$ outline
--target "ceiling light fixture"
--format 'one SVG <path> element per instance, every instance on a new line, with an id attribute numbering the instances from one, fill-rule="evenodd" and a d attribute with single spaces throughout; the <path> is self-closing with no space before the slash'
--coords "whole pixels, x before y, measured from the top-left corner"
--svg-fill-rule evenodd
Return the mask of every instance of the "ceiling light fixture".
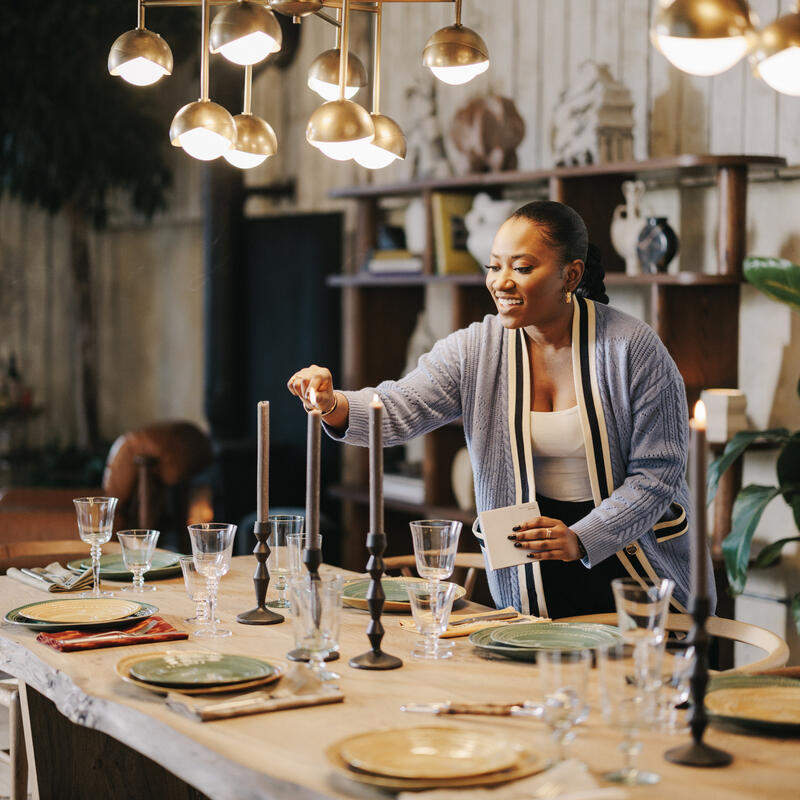
<path id="1" fill-rule="evenodd" d="M 719 74 L 734 66 L 745 55 L 752 45 L 755 32 L 748 3 L 744 0 L 660 0 L 660 9 L 656 12 L 650 34 L 651 42 L 672 64 L 682 71 L 699 76 L 707 76 Z"/>
<path id="2" fill-rule="evenodd" d="M 373 100 L 371 116 L 375 131 L 374 140 L 360 147 L 355 156 L 355 162 L 369 169 L 382 169 L 398 159 L 404 159 L 406 154 L 406 142 L 402 129 L 395 121 L 379 112 L 380 100 L 380 75 L 382 28 L 382 1 L 378 0 L 375 22 L 375 29 L 373 73 Z"/>
<path id="3" fill-rule="evenodd" d="M 251 109 L 252 83 L 252 65 L 247 65 L 245 69 L 245 79 L 243 109 L 243 113 L 235 116 L 234 121 L 236 129 L 235 146 L 223 153 L 224 159 L 234 166 L 243 169 L 249 169 L 259 165 L 270 156 L 274 155 L 277 151 L 277 139 L 273 128 L 263 119 L 252 114 Z"/>
<path id="4" fill-rule="evenodd" d="M 334 48 L 325 51 L 315 58 L 308 71 L 307 80 L 307 86 L 328 102 L 337 99 L 339 95 L 339 83 L 341 44 L 341 24 L 338 20 L 339 13 L 337 9 L 336 41 Z M 365 67 L 361 61 L 351 50 L 348 54 L 345 93 L 345 99 L 351 99 L 361 88 L 367 84 L 367 75 Z"/>
<path id="5" fill-rule="evenodd" d="M 456 0 L 456 15 L 455 24 L 436 31 L 427 42 L 423 51 L 423 63 L 439 80 L 452 85 L 459 85 L 469 82 L 478 75 L 488 70 L 490 63 L 488 49 L 483 39 L 473 30 L 461 25 L 461 0 Z"/>
<path id="6" fill-rule="evenodd" d="M 143 0 L 138 0 L 137 9 L 137 28 L 123 33 L 113 43 L 108 56 L 108 70 L 111 75 L 121 77 L 129 83 L 139 86 L 151 85 L 165 75 L 171 75 L 173 67 L 173 57 L 170 47 L 161 36 L 145 28 Z"/>
<path id="7" fill-rule="evenodd" d="M 772 89 L 788 95 L 800 96 L 800 4 L 797 11 L 778 18 L 759 32 L 751 57 L 754 70 Z"/>
<path id="8" fill-rule="evenodd" d="M 234 4 L 223 8 L 215 16 L 210 29 L 210 45 L 212 53 L 220 53 L 228 60 L 239 65 L 252 65 L 258 63 L 271 54 L 279 51 L 282 44 L 282 30 L 272 11 L 261 4 L 247 0 L 239 0 Z"/>

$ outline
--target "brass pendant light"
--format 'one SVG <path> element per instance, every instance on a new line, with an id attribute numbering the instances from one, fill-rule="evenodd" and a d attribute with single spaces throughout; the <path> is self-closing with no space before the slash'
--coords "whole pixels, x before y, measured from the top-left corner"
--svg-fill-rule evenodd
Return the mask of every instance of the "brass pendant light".
<path id="1" fill-rule="evenodd" d="M 236 130 L 235 146 L 224 152 L 223 157 L 232 165 L 242 169 L 249 169 L 259 165 L 270 156 L 274 155 L 277 151 L 277 139 L 273 128 L 263 119 L 252 114 L 251 109 L 252 87 L 252 65 L 246 65 L 245 70 L 243 113 L 233 117 Z"/>
<path id="2" fill-rule="evenodd" d="M 323 5 L 322 0 L 269 0 L 269 4 L 272 10 L 287 16 L 296 17 L 301 17 L 316 13 L 322 9 Z"/>
<path id="3" fill-rule="evenodd" d="M 261 4 L 247 0 L 238 0 L 238 2 L 223 8 L 215 16 L 210 28 L 210 45 L 212 53 L 220 53 L 231 62 L 241 65 L 250 65 L 258 63 L 271 54 L 280 50 L 282 42 L 282 30 L 272 11 Z"/>
<path id="4" fill-rule="evenodd" d="M 307 85 L 325 100 L 329 101 L 337 99 L 339 94 L 338 87 L 339 82 L 341 47 L 341 26 L 339 10 L 337 8 L 337 21 L 335 47 L 325 51 L 315 58 L 308 71 L 307 78 Z M 367 72 L 361 60 L 350 50 L 347 61 L 347 72 L 345 86 L 345 99 L 351 99 L 361 88 L 367 84 Z"/>
<path id="5" fill-rule="evenodd" d="M 800 4 L 797 11 L 780 17 L 760 31 L 750 58 L 756 74 L 775 90 L 788 95 L 800 96 Z"/>
<path id="6" fill-rule="evenodd" d="M 171 75 L 173 67 L 173 57 L 170 47 L 160 35 L 146 29 L 144 25 L 144 9 L 141 0 L 138 0 L 137 19 L 137 28 L 123 33 L 113 43 L 108 56 L 108 70 L 111 75 L 121 77 L 129 83 L 139 86 L 151 85 L 165 75 Z"/>
<path id="7" fill-rule="evenodd" d="M 430 37 L 423 50 L 423 63 L 439 80 L 452 85 L 459 85 L 469 82 L 478 75 L 488 70 L 490 64 L 488 49 L 483 39 L 473 30 L 461 25 L 461 0 L 456 0 L 456 17 L 455 24 L 438 30 Z"/>

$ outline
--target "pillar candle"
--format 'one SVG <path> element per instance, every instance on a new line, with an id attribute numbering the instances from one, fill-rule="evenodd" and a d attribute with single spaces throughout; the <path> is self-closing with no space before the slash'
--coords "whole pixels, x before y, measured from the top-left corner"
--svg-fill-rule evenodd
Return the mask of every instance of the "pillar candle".
<path id="1" fill-rule="evenodd" d="M 311 549 L 320 549 L 319 532 L 320 472 L 321 420 L 321 412 L 315 408 L 308 413 L 307 441 L 306 513 L 305 525 L 308 536 L 308 544 Z M 309 400 L 313 406 L 316 402 L 315 394 L 312 389 L 309 394 Z"/>
<path id="2" fill-rule="evenodd" d="M 269 401 L 260 401 L 258 405 L 258 453 L 257 476 L 257 521 L 262 522 L 267 522 L 269 513 Z"/>
<path id="3" fill-rule="evenodd" d="M 706 561 L 706 453 L 706 418 L 704 404 L 699 400 L 694 407 L 694 416 L 690 421 L 690 485 L 693 507 L 693 526 L 691 542 L 691 564 L 692 588 L 695 598 L 704 598 L 708 596 Z"/>
<path id="4" fill-rule="evenodd" d="M 382 429 L 382 417 L 384 407 L 376 393 L 370 405 L 369 414 L 369 476 L 370 498 L 370 533 L 382 533 L 384 526 L 383 495 L 383 452 Z"/>

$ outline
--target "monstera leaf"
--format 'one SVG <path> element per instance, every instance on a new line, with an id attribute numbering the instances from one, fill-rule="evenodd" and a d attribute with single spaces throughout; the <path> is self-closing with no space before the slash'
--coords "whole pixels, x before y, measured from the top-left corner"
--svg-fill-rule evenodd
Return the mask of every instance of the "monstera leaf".
<path id="1" fill-rule="evenodd" d="M 794 310 L 800 313 L 800 266 L 785 259 L 768 257 L 749 257 L 744 260 L 744 274 L 747 281 L 755 286 L 765 294 L 788 305 Z"/>

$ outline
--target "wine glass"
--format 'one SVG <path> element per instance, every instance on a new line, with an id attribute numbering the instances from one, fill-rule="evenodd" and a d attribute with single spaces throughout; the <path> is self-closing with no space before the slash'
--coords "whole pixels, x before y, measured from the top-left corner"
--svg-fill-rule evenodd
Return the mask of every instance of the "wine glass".
<path id="1" fill-rule="evenodd" d="M 287 534 L 286 538 L 288 557 L 288 562 L 289 578 L 304 574 L 306 569 L 303 559 L 303 555 L 308 546 L 309 538 L 309 534 L 304 532 Z M 322 535 L 317 536 L 321 549 L 323 539 Z"/>
<path id="2" fill-rule="evenodd" d="M 415 648 L 411 653 L 414 658 L 428 660 L 446 659 L 452 656 L 452 651 L 440 648 L 439 637 L 446 630 L 455 594 L 456 584 L 436 581 L 435 583 L 417 582 L 410 582 L 406 584 L 413 617 L 417 630 L 423 637 L 422 647 Z"/>
<path id="3" fill-rule="evenodd" d="M 615 578 L 611 583 L 617 614 L 618 626 L 625 641 L 635 646 L 639 641 L 646 640 L 660 642 L 664 639 L 670 599 L 675 583 L 668 579 L 661 579 L 657 582 L 641 581 L 630 578 Z"/>
<path id="4" fill-rule="evenodd" d="M 206 579 L 197 570 L 192 556 L 181 556 L 179 560 L 184 580 L 186 591 L 189 597 L 195 604 L 195 616 L 183 619 L 185 622 L 193 624 L 207 623 L 207 608 L 208 596 Z"/>
<path id="5" fill-rule="evenodd" d="M 90 544 L 90 551 L 92 563 L 93 585 L 92 591 L 82 593 L 80 597 L 92 597 L 111 596 L 112 592 L 101 592 L 100 585 L 100 561 L 102 545 L 111 539 L 114 514 L 118 499 L 114 497 L 83 497 L 73 499 L 77 515 L 79 533 L 81 540 Z"/>
<path id="6" fill-rule="evenodd" d="M 144 581 L 144 573 L 150 570 L 154 551 L 160 532 L 156 530 L 138 529 L 132 529 L 118 532 L 117 537 L 121 546 L 123 560 L 126 568 L 133 573 L 132 585 L 123 587 L 123 591 L 130 591 L 140 593 L 147 591 L 155 591 L 156 587 L 152 584 L 145 586 Z"/>
<path id="7" fill-rule="evenodd" d="M 196 631 L 194 635 L 203 638 L 217 638 L 233 635 L 230 630 L 217 628 L 216 611 L 217 596 L 219 581 L 229 570 L 236 525 L 223 523 L 196 523 L 188 526 L 192 548 L 193 558 L 197 571 L 206 578 L 208 599 L 208 615 L 207 624 Z"/>
<path id="8" fill-rule="evenodd" d="M 540 686 L 544 701 L 541 707 L 541 716 L 551 729 L 553 737 L 557 745 L 557 758 L 559 762 L 566 760 L 566 747 L 575 737 L 573 727 L 587 718 L 589 711 L 587 689 L 592 659 L 590 650 L 567 651 L 543 650 L 537 653 L 536 659 L 540 682 Z"/>
<path id="9" fill-rule="evenodd" d="M 308 654 L 308 667 L 319 680 L 326 681 L 339 678 L 338 674 L 325 669 L 324 662 L 326 656 L 337 649 L 341 614 L 343 581 L 341 575 L 326 575 L 314 577 L 306 572 L 290 577 L 289 581 L 290 603 L 296 650 L 301 650 Z"/>
<path id="10" fill-rule="evenodd" d="M 635 648 L 628 644 L 621 643 L 598 649 L 597 654 L 597 668 L 599 680 L 601 710 L 607 724 L 623 729 L 624 737 L 619 747 L 624 756 L 623 768 L 603 775 L 604 779 L 629 785 L 653 784 L 661 780 L 658 774 L 637 769 L 636 758 L 641 751 L 642 745 L 638 738 L 640 731 L 653 727 L 657 718 L 657 692 L 652 689 L 660 684 L 661 661 L 664 646 L 650 639 L 641 639 Z"/>
<path id="11" fill-rule="evenodd" d="M 429 581 L 433 594 L 435 584 L 449 577 L 453 571 L 459 536 L 463 524 L 456 520 L 419 520 L 410 522 L 414 551 L 418 574 Z"/>
<path id="12" fill-rule="evenodd" d="M 267 606 L 279 608 L 289 608 L 287 597 L 287 578 L 291 573 L 291 565 L 289 559 L 289 550 L 287 536 L 294 534 L 301 534 L 304 526 L 304 517 L 300 515 L 272 515 L 267 518 L 270 532 L 267 544 L 270 549 L 267 564 L 270 576 L 274 581 L 274 586 L 278 595 L 277 599 L 267 602 Z"/>
<path id="13" fill-rule="evenodd" d="M 690 691 L 690 680 L 695 658 L 695 649 L 692 645 L 675 650 L 667 649 L 664 655 L 664 668 L 659 697 L 659 714 L 662 732 L 673 735 L 688 732 L 688 726 L 678 724 L 678 707 L 689 699 Z"/>

